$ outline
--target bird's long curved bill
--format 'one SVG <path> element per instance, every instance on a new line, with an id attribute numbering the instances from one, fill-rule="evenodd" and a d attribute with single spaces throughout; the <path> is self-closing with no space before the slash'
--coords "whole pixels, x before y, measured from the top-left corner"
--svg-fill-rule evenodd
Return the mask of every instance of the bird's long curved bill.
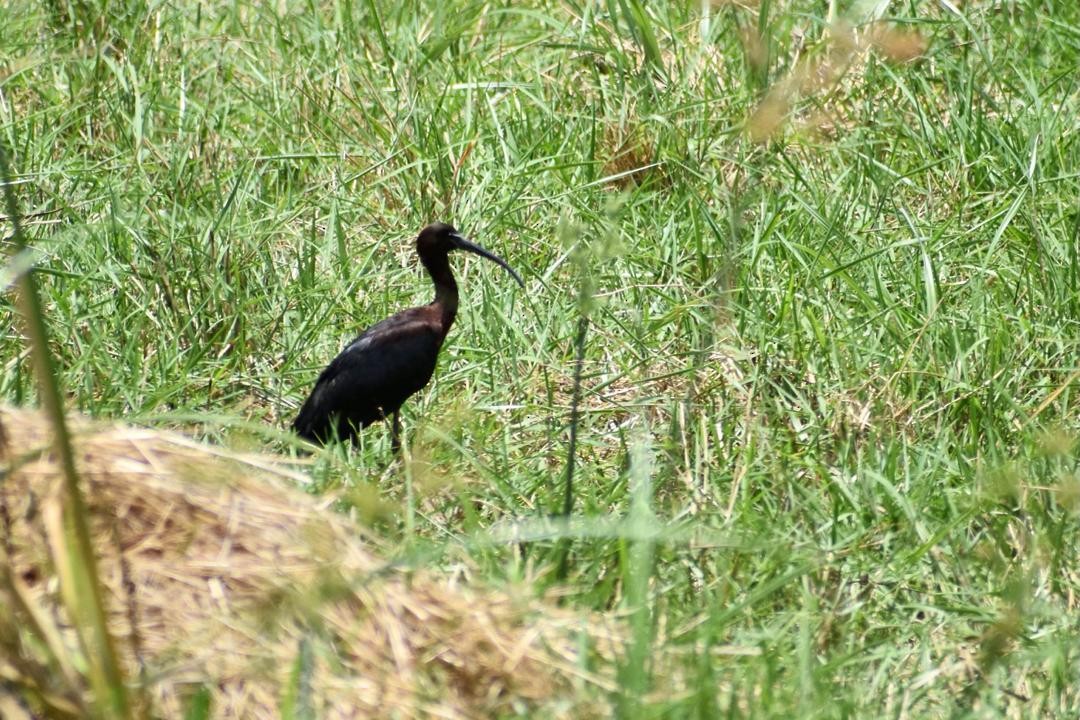
<path id="1" fill-rule="evenodd" d="M 517 282 L 523 288 L 525 287 L 524 282 L 505 260 L 469 240 L 463 236 L 455 233 L 453 237 L 456 247 L 461 250 L 465 250 L 478 255 L 496 263 L 505 269 Z"/>

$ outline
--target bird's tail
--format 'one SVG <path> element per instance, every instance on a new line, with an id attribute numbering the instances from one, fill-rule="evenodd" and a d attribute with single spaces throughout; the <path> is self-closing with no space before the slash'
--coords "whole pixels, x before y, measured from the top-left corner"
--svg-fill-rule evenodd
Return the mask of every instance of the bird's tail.
<path id="1" fill-rule="evenodd" d="M 322 442 L 322 437 L 325 431 L 325 418 L 318 412 L 310 398 L 302 407 L 298 415 L 291 425 L 292 431 L 304 439 L 317 444 Z"/>

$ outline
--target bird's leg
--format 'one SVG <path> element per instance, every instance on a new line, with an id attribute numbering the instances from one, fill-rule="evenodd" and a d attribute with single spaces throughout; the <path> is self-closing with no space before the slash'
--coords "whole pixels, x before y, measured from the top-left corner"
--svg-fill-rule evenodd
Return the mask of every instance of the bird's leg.
<path id="1" fill-rule="evenodd" d="M 391 438 L 392 452 L 398 455 L 401 451 L 401 443 L 400 438 L 401 430 L 399 412 L 394 410 L 391 429 Z"/>

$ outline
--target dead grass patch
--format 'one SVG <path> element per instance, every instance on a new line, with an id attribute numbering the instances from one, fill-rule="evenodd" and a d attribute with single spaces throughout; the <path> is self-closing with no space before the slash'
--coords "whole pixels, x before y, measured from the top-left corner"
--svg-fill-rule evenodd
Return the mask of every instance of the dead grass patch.
<path id="1" fill-rule="evenodd" d="M 205 687 L 212 697 L 212 717 L 277 717 L 303 645 L 311 659 L 305 666 L 312 708 L 318 717 L 477 717 L 543 707 L 548 714 L 580 717 L 588 688 L 607 683 L 589 672 L 580 646 L 610 654 L 617 638 L 603 623 L 544 606 L 512 592 L 463 587 L 433 571 L 394 567 L 379 557 L 375 543 L 317 499 L 299 492 L 282 480 L 293 474 L 273 457 L 246 459 L 171 434 L 123 426 L 99 427 L 76 421 L 76 455 L 86 497 L 112 631 L 130 678 L 141 678 L 153 716 L 180 717 L 191 695 Z M 60 501 L 61 475 L 51 455 L 49 426 L 37 412 L 0 408 L 0 474 L 2 478 L 3 562 L 17 586 L 54 628 L 70 658 L 79 655 L 76 640 L 62 605 L 46 542 L 50 527 L 44 520 Z M 5 646 L 0 665 L 1 677 L 76 706 L 87 704 L 87 688 L 49 667 L 43 653 L 25 653 L 35 642 L 23 636 L 20 654 Z"/>
<path id="2" fill-rule="evenodd" d="M 874 22 L 862 28 L 856 28 L 845 22 L 836 22 L 830 27 L 820 43 L 807 54 L 799 58 L 787 75 L 773 85 L 745 122 L 748 135 L 753 142 L 762 143 L 776 138 L 793 117 L 796 103 L 803 98 L 818 97 L 817 108 L 811 108 L 806 116 L 799 120 L 799 129 L 813 133 L 833 134 L 849 122 L 842 120 L 845 101 L 862 81 L 862 73 L 871 49 L 890 62 L 901 64 L 915 61 L 924 56 L 928 48 L 928 40 L 917 31 L 898 28 L 886 23 Z M 755 48 L 761 41 L 743 39 L 750 61 L 754 62 Z"/>

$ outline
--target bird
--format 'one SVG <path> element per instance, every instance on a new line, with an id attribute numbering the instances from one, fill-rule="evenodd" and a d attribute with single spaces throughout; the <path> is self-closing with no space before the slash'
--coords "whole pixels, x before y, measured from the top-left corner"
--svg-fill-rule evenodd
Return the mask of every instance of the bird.
<path id="1" fill-rule="evenodd" d="M 358 442 L 358 430 L 392 416 L 391 444 L 394 454 L 400 451 L 400 408 L 405 400 L 425 387 L 433 376 L 440 349 L 455 319 L 459 303 L 458 288 L 449 263 L 449 253 L 460 250 L 475 254 L 501 265 L 523 289 L 524 282 L 505 260 L 471 241 L 449 224 L 438 222 L 424 227 L 416 238 L 416 252 L 435 287 L 435 299 L 428 304 L 403 310 L 369 327 L 347 345 L 322 372 L 292 425 L 292 430 L 302 438 L 321 446 L 334 440 Z"/>

